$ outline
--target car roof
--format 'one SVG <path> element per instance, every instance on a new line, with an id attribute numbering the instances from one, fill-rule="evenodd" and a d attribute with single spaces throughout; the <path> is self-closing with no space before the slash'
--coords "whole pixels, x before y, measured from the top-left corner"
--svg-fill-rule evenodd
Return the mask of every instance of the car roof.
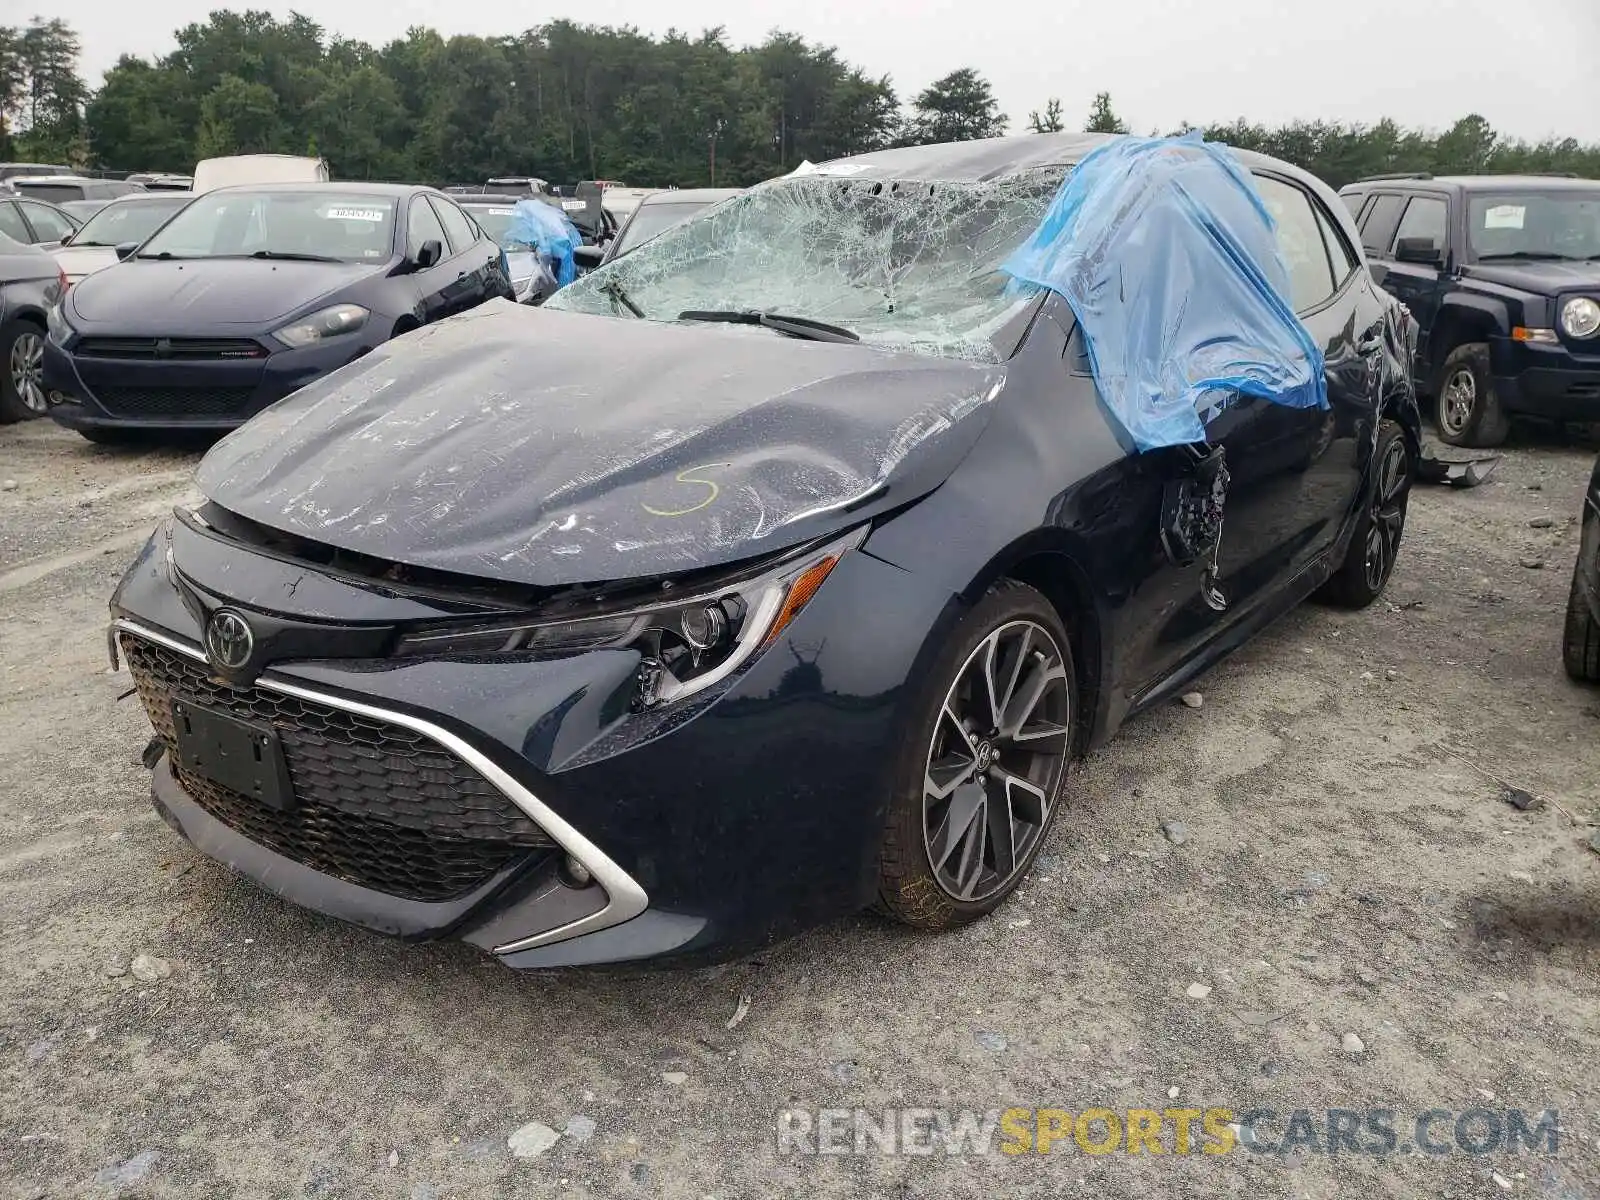
<path id="1" fill-rule="evenodd" d="M 688 188 L 684 189 L 670 189 L 653 192 L 641 199 L 640 206 L 678 202 L 692 202 L 709 204 L 741 194 L 744 189 L 734 188 Z"/>
<path id="2" fill-rule="evenodd" d="M 973 183 L 1001 179 L 1030 171 L 1071 166 L 1098 147 L 1125 135 L 1086 133 L 1058 133 L 1054 134 L 1031 134 L 875 151 L 818 164 L 813 168 L 824 174 L 847 175 L 852 178 L 919 180 L 931 182 Z M 1229 150 L 1247 168 L 1266 168 L 1316 186 L 1320 190 L 1328 187 L 1320 179 L 1288 162 L 1230 145 Z"/>
<path id="3" fill-rule="evenodd" d="M 330 194 L 355 194 L 402 197 L 418 193 L 438 193 L 437 189 L 425 185 L 348 181 L 301 181 L 296 182 L 237 184 L 212 189 L 208 194 L 231 192 L 300 192 Z"/>
<path id="4" fill-rule="evenodd" d="M 516 194 L 476 193 L 462 194 L 450 193 L 448 198 L 463 206 L 482 205 L 508 205 L 533 198 L 526 193 Z"/>
<path id="5" fill-rule="evenodd" d="M 1553 175 L 1527 174 L 1501 174 L 1466 176 L 1395 176 L 1356 180 L 1342 188 L 1341 192 L 1360 190 L 1417 190 L 1502 191 L 1510 189 L 1566 190 L 1591 191 L 1600 186 L 1600 180 Z"/>
<path id="6" fill-rule="evenodd" d="M 104 207 L 123 206 L 153 203 L 166 203 L 178 200 L 186 203 L 195 198 L 194 194 L 187 192 L 158 190 L 151 192 L 132 192 L 107 199 Z M 96 197 L 91 199 L 98 201 L 103 198 Z"/>

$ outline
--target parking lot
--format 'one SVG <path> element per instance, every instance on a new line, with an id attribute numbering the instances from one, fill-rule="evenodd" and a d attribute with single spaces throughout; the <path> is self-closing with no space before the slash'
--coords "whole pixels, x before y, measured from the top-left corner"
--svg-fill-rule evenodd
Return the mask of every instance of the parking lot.
<path id="1" fill-rule="evenodd" d="M 1558 648 L 1591 446 L 1523 440 L 1477 491 L 1418 490 L 1387 601 L 1355 614 L 1305 606 L 1201 680 L 1202 707 L 1169 706 L 1141 717 L 1076 773 L 1071 801 L 1029 883 L 995 918 L 948 937 L 924 938 L 863 916 L 728 966 L 694 972 L 517 976 L 465 946 L 398 944 L 306 914 L 196 855 L 157 818 L 138 759 L 149 732 L 126 675 L 106 670 L 105 599 L 148 528 L 185 493 L 196 451 L 97 449 L 44 421 L 0 430 L 0 1139 L 0 1196 L 628 1196 L 705 1197 L 912 1195 L 1590 1196 L 1600 1187 L 1600 859 L 1589 844 L 1600 815 L 1600 694 L 1568 682 Z M 1087 1155 L 1069 1142 L 1044 1155 L 779 1155 L 774 1113 L 784 1108 L 1166 1108 L 1557 1110 L 1561 1133 L 1556 1154 L 1278 1153 Z M 1506 802 L 1506 784 L 1540 798 L 1528 812 Z M 534 1122 L 563 1135 L 538 1154 Z"/>

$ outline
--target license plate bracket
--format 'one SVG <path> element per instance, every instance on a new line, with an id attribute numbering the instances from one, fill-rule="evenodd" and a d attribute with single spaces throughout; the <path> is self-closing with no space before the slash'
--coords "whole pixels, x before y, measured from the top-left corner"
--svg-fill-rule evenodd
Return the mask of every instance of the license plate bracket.
<path id="1" fill-rule="evenodd" d="M 279 735 L 270 725 L 244 720 L 227 713 L 175 700 L 172 707 L 177 759 L 180 768 L 251 798 L 272 809 L 287 811 L 294 807 L 294 796 Z"/>

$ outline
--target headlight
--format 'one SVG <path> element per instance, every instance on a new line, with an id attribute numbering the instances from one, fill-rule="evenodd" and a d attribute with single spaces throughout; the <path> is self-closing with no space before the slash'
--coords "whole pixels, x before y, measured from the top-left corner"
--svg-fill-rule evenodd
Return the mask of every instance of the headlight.
<path id="1" fill-rule="evenodd" d="M 315 344 L 325 339 L 358 330 L 365 324 L 370 314 L 366 308 L 355 304 L 346 303 L 330 306 L 275 331 L 272 335 L 288 346 L 299 348 Z"/>
<path id="2" fill-rule="evenodd" d="M 823 546 L 809 549 L 749 576 L 692 589 L 691 595 L 597 615 L 545 622 L 507 621 L 477 624 L 449 623 L 414 628 L 400 639 L 394 654 L 405 657 L 510 655 L 535 659 L 563 658 L 601 649 L 633 649 L 641 655 L 633 706 L 638 712 L 676 702 L 725 679 L 764 647 L 771 645 L 811 599 L 844 554 L 865 539 L 866 526 Z"/>
<path id="3" fill-rule="evenodd" d="M 1600 330 L 1600 302 L 1587 297 L 1577 297 L 1567 301 L 1562 309 L 1560 321 L 1563 331 L 1570 337 L 1577 339 L 1585 339 L 1595 336 Z"/>
<path id="4" fill-rule="evenodd" d="M 47 335 L 48 339 L 58 345 L 63 345 L 74 331 L 64 314 L 64 301 L 51 306 L 46 315 Z"/>
<path id="5" fill-rule="evenodd" d="M 511 280 L 515 298 L 518 303 L 525 302 L 532 293 L 536 279 L 535 273 L 519 279 L 515 277 Z"/>

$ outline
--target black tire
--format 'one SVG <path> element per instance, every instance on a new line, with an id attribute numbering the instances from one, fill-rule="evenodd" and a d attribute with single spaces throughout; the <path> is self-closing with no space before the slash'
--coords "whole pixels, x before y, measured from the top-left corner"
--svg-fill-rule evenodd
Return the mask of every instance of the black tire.
<path id="1" fill-rule="evenodd" d="M 1580 552 L 1579 564 L 1575 567 L 1564 625 L 1563 658 L 1567 674 L 1575 681 L 1587 683 L 1600 683 L 1600 623 L 1597 623 L 1584 595 L 1581 582 L 1582 561 Z"/>
<path id="2" fill-rule="evenodd" d="M 40 418 L 47 412 L 46 394 L 38 377 L 45 333 L 43 325 L 26 318 L 15 318 L 0 325 L 0 425 Z"/>
<path id="3" fill-rule="evenodd" d="M 1435 424 L 1440 440 L 1450 445 L 1477 448 L 1499 446 L 1507 439 L 1510 425 L 1495 390 L 1493 377 L 1490 371 L 1489 348 L 1486 343 L 1468 343 L 1457 347 L 1445 358 L 1435 382 Z"/>
<path id="4" fill-rule="evenodd" d="M 1078 683 L 1070 640 L 1055 609 L 1040 592 L 1007 579 L 994 585 L 958 624 L 925 673 L 894 768 L 890 806 L 880 853 L 877 911 L 913 927 L 934 932 L 964 925 L 998 908 L 1023 879 L 1045 841 L 1061 803 L 1077 728 Z M 990 727 L 961 725 L 951 713 L 971 699 L 974 713 L 1000 714 Z M 938 864 L 929 845 L 949 846 Z M 934 778 L 947 793 L 935 799 Z"/>
<path id="5" fill-rule="evenodd" d="M 1364 608 L 1380 597 L 1393 571 L 1402 538 L 1414 468 L 1411 451 L 1400 425 L 1387 419 L 1380 424 L 1372 478 L 1342 564 L 1317 593 L 1317 599 L 1344 608 Z"/>

